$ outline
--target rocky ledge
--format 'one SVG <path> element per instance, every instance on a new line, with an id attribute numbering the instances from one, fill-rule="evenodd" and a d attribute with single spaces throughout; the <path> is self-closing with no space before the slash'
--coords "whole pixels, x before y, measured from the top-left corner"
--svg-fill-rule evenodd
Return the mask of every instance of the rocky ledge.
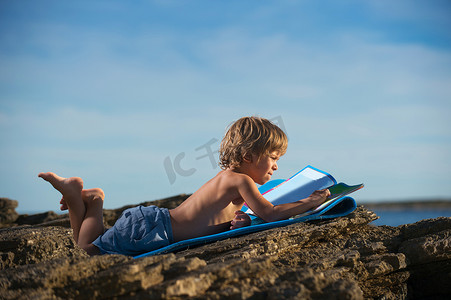
<path id="1" fill-rule="evenodd" d="M 377 216 L 362 206 L 348 216 L 326 221 L 315 221 L 287 226 L 213 243 L 176 253 L 136 259 L 119 255 L 110 255 L 90 257 L 74 244 L 67 215 L 58 215 L 52 212 L 30 216 L 17 214 L 14 209 L 17 205 L 16 201 L 0 198 L 0 250 L 1 254 L 0 299 L 159 299 L 163 298 L 178 299 L 194 298 L 201 299 L 294 299 L 451 299 L 451 218 L 436 218 L 398 227 L 374 226 L 370 224 Z M 148 203 L 171 208 L 187 198 L 186 194 Z M 105 210 L 105 224 L 109 227 L 126 207 L 115 210 Z"/>

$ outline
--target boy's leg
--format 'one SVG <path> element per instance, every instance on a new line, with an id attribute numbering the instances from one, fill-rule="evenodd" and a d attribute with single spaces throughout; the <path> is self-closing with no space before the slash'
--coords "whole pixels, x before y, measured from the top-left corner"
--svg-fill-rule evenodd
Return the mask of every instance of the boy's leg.
<path id="1" fill-rule="evenodd" d="M 42 178 L 52 184 L 52 186 L 62 194 L 65 204 L 69 209 L 69 215 L 71 226 L 73 230 L 74 239 L 78 244 L 80 229 L 86 213 L 86 208 L 82 198 L 83 183 L 82 179 L 77 177 L 65 178 L 59 176 L 53 173 L 50 172 L 46 173 L 40 173 L 38 176 Z"/>
<path id="2" fill-rule="evenodd" d="M 82 190 L 82 199 L 86 208 L 86 212 L 79 233 L 78 245 L 82 248 L 86 250 L 90 254 L 99 254 L 100 252 L 96 247 L 92 245 L 92 242 L 104 232 L 103 217 L 103 210 L 104 192 L 98 188 Z"/>
<path id="3" fill-rule="evenodd" d="M 91 244 L 104 230 L 103 221 L 103 206 L 104 194 L 102 190 L 97 188 L 93 189 L 83 190 L 83 183 L 82 179 L 77 177 L 64 178 L 50 172 L 48 173 L 40 173 L 38 176 L 51 183 L 53 187 L 59 191 L 63 196 L 61 202 L 63 210 L 66 206 L 69 212 L 70 221 L 76 243 L 90 254 L 100 254 L 99 249 Z"/>

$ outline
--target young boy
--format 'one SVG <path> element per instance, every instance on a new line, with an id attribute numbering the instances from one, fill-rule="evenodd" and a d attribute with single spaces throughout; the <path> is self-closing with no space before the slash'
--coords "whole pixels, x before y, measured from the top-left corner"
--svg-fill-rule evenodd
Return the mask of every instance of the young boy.
<path id="1" fill-rule="evenodd" d="M 157 249 L 178 241 L 217 233 L 228 230 L 250 225 L 250 217 L 240 210 L 245 203 L 261 218 L 268 222 L 280 220 L 305 212 L 323 203 L 330 194 L 327 189 L 315 192 L 307 198 L 291 203 L 274 206 L 261 195 L 255 183 L 262 185 L 271 179 L 272 173 L 278 169 L 277 162 L 280 157 L 285 154 L 287 146 L 287 137 L 281 129 L 266 119 L 255 117 L 244 117 L 232 124 L 223 139 L 220 148 L 220 163 L 222 170 L 175 209 L 170 210 L 153 206 L 146 207 L 140 206 L 124 211 L 113 227 L 104 232 L 103 221 L 103 206 L 104 194 L 101 189 L 83 189 L 83 180 L 77 177 L 63 178 L 53 173 L 40 173 L 38 176 L 49 182 L 62 194 L 61 205 L 62 210 L 68 209 L 75 242 L 91 255 L 109 253 L 136 255 Z"/>

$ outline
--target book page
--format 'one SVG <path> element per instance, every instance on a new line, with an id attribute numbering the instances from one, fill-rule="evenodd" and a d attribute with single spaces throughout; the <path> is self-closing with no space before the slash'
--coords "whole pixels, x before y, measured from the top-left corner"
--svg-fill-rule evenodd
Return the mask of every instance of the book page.
<path id="1" fill-rule="evenodd" d="M 295 217 L 299 217 L 309 215 L 320 211 L 330 205 L 335 200 L 343 197 L 360 189 L 364 187 L 364 186 L 365 185 L 361 184 L 350 186 L 344 183 L 339 183 L 329 188 L 330 193 L 331 191 L 331 196 L 324 203 L 317 207 L 316 208 L 304 213 L 297 216 Z"/>
<path id="2" fill-rule="evenodd" d="M 314 191 L 328 188 L 336 183 L 335 179 L 330 175 L 322 171 L 309 166 L 308 166 L 293 176 L 282 184 L 264 194 L 264 197 L 274 205 L 293 202 L 306 198 L 311 195 Z"/>
<path id="3" fill-rule="evenodd" d="M 263 194 L 265 198 L 274 205 L 293 202 L 306 198 L 311 195 L 314 191 L 324 189 L 333 185 L 337 182 L 330 174 L 310 166 L 308 166 L 281 184 Z M 245 213 L 254 213 L 249 208 Z"/>

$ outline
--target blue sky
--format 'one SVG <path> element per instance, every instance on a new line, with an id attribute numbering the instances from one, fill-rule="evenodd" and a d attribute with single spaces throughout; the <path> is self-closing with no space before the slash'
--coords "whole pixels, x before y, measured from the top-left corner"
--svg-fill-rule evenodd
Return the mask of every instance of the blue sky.
<path id="1" fill-rule="evenodd" d="M 226 127 L 241 116 L 256 115 L 269 118 L 282 125 L 289 137 L 289 148 L 273 178 L 287 178 L 308 164 L 330 172 L 336 179 L 350 184 L 365 183 L 365 188 L 354 195 L 358 202 L 451 197 L 451 35 L 451 5 L 449 1 L 117 1 L 1 1 L 0 6 L 0 147 L 0 196 L 19 200 L 19 211 L 58 210 L 59 194 L 36 176 L 40 171 L 53 171 L 63 176 L 81 176 L 87 187 L 102 187 L 106 193 L 105 207 L 110 208 L 194 191 L 218 172 L 207 151 L 216 152 Z"/>

